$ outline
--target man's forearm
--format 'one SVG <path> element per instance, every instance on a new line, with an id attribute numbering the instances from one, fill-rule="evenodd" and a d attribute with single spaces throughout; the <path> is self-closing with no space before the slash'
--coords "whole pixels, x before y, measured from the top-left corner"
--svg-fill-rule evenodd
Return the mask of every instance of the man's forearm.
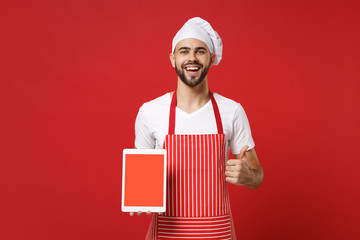
<path id="1" fill-rule="evenodd" d="M 263 175 L 263 170 L 252 169 L 253 174 L 254 172 L 254 178 L 253 176 L 254 182 L 250 184 L 245 184 L 245 187 L 249 189 L 255 189 L 259 187 L 262 183 L 263 182 L 263 178 L 264 174 Z"/>

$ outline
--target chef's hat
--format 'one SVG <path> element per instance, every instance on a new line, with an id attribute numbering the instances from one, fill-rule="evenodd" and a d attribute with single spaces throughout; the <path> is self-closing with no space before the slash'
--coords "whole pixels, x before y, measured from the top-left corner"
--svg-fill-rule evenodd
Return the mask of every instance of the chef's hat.
<path id="1" fill-rule="evenodd" d="M 208 22 L 203 19 L 199 17 L 195 17 L 190 19 L 189 19 L 177 33 L 173 39 L 172 44 L 172 52 L 174 52 L 175 47 L 177 43 L 184 39 L 190 38 L 194 38 L 202 41 L 206 44 L 209 49 L 211 53 L 215 53 L 216 57 L 213 65 L 218 65 L 221 60 L 222 56 L 222 51 L 223 47 L 221 38 L 215 30 L 211 26 Z"/>

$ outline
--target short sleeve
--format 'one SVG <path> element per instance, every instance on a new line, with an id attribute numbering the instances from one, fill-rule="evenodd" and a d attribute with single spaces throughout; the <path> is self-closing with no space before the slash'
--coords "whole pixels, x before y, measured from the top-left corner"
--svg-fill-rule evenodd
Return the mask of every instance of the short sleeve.
<path id="1" fill-rule="evenodd" d="M 239 154 L 242 147 L 246 145 L 248 145 L 250 149 L 254 148 L 255 144 L 252 137 L 249 122 L 245 112 L 241 105 L 239 104 L 235 111 L 232 124 L 232 131 L 230 139 L 230 144 L 231 150 L 233 154 Z"/>
<path id="2" fill-rule="evenodd" d="M 147 117 L 146 110 L 146 106 L 145 108 L 144 105 L 140 108 L 136 118 L 135 125 L 135 147 L 139 149 L 151 149 L 155 148 L 155 140 L 152 136 L 152 134 L 149 129 L 148 122 L 146 118 Z"/>

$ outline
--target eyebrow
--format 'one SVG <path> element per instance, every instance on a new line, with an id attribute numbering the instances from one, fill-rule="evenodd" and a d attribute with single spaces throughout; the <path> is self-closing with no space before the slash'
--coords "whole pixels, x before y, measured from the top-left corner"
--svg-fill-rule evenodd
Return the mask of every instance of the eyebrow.
<path id="1" fill-rule="evenodd" d="M 178 49 L 178 51 L 183 50 L 191 50 L 191 48 L 189 47 L 182 47 Z M 204 50 L 206 51 L 207 49 L 204 47 L 196 47 L 195 50 L 201 50 L 199 49 Z"/>

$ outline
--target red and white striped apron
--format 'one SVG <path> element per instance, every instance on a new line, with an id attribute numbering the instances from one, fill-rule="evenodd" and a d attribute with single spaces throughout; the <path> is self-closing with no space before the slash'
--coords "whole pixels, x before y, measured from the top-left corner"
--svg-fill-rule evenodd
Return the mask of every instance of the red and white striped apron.
<path id="1" fill-rule="evenodd" d="M 204 240 L 209 239 L 236 239 L 235 232 L 231 215 L 229 196 L 225 179 L 225 136 L 223 132 L 222 124 L 217 104 L 211 91 L 210 95 L 217 125 L 218 134 L 186 135 L 175 135 L 176 91 L 173 96 L 170 108 L 169 127 L 169 134 L 165 136 L 164 147 L 167 151 L 167 208 L 164 214 L 154 214 L 146 239 L 148 240 L 159 239 L 200 239 Z"/>

